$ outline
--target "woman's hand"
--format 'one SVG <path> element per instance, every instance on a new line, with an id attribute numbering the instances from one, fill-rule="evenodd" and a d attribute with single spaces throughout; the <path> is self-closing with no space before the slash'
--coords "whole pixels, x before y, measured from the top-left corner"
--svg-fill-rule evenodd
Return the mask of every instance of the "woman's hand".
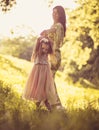
<path id="1" fill-rule="evenodd" d="M 48 36 L 49 33 L 55 33 L 56 31 L 56 29 L 54 28 L 50 28 L 52 29 L 43 30 L 40 34 L 40 35 L 45 37 Z"/>
<path id="2" fill-rule="evenodd" d="M 46 30 L 45 30 L 41 32 L 40 35 L 45 37 L 46 36 L 48 35 L 48 31 Z"/>

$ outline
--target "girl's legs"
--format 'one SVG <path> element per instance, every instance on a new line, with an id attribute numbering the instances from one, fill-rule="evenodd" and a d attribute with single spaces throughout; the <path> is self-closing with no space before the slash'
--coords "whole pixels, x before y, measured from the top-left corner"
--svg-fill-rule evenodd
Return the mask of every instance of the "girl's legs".
<path id="1" fill-rule="evenodd" d="M 36 107 L 39 108 L 41 102 L 39 101 L 37 102 L 36 103 Z"/>
<path id="2" fill-rule="evenodd" d="M 44 101 L 45 105 L 49 111 L 51 111 L 51 107 L 47 99 Z M 36 101 L 36 107 L 39 108 L 41 103 L 39 100 L 37 103 Z"/>
<path id="3" fill-rule="evenodd" d="M 49 111 L 51 111 L 51 107 L 47 99 L 46 99 L 44 103 L 45 103 L 45 105 Z"/>

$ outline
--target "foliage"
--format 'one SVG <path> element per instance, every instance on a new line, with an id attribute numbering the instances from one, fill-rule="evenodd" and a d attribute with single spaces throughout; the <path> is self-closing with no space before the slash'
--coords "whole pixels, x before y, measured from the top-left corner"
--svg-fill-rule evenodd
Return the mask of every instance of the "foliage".
<path id="1" fill-rule="evenodd" d="M 23 59 L 30 60 L 33 49 L 34 43 L 35 45 L 36 37 L 35 35 L 34 37 L 32 36 L 31 38 L 27 37 L 29 38 L 25 37 L 27 38 L 23 37 L 19 37 L 11 39 L 9 38 L 2 39 L 0 45 L 0 51 L 2 54 L 6 54 L 21 58 Z"/>
<path id="2" fill-rule="evenodd" d="M 88 60 L 92 60 L 91 58 L 93 57 L 95 50 L 96 52 L 97 47 L 99 44 L 99 30 L 98 32 L 99 26 L 99 11 L 98 7 L 99 3 L 98 0 L 91 1 L 89 0 L 78 0 L 79 6 L 74 10 L 73 11 L 65 10 L 68 12 L 66 12 L 69 17 L 67 23 L 68 23 L 67 30 L 67 34 L 64 42 L 65 42 L 64 46 L 61 48 L 62 54 L 62 67 L 64 71 L 64 73 L 63 74 L 67 76 L 67 75 L 71 77 L 74 82 L 80 81 L 79 80 L 80 78 L 85 79 L 92 83 L 93 85 L 98 86 L 99 84 L 98 80 L 99 78 L 99 72 L 94 68 L 98 68 L 98 64 L 96 64 L 96 61 L 98 61 L 98 55 L 96 59 L 94 56 L 94 63 L 91 64 L 92 69 L 91 71 L 89 74 L 89 65 Z M 86 68 L 88 68 L 86 71 L 87 75 L 85 75 L 82 71 Z M 93 73 L 94 73 L 95 75 L 93 76 L 93 80 L 92 78 Z M 91 72 L 92 72 L 92 74 L 90 75 Z M 84 74 L 84 76 L 82 76 L 83 74 Z M 91 78 L 92 80 L 90 80 Z M 98 54 L 98 51 L 97 52 Z"/>
<path id="3" fill-rule="evenodd" d="M 0 6 L 3 12 L 9 11 L 16 3 L 16 0 L 0 0 Z"/>
<path id="4" fill-rule="evenodd" d="M 0 8 L 1 8 L 3 12 L 7 12 L 11 10 L 13 6 L 17 4 L 17 0 L 0 0 Z M 49 7 L 51 6 L 54 0 L 46 0 Z"/>

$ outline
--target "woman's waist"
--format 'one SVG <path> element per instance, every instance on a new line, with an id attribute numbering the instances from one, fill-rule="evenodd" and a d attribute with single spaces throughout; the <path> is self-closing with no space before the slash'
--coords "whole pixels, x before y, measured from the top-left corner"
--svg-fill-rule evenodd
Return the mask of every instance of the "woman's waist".
<path id="1" fill-rule="evenodd" d="M 60 48 L 55 48 L 54 51 L 56 52 L 60 52 Z"/>

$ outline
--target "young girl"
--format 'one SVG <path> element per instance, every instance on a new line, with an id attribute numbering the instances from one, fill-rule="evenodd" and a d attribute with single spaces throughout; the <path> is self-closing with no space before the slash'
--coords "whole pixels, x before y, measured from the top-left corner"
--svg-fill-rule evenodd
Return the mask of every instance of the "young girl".
<path id="1" fill-rule="evenodd" d="M 52 54 L 53 53 L 52 50 L 52 44 L 53 44 L 48 38 L 44 37 L 39 37 L 37 40 L 37 45 L 36 43 L 35 49 L 32 55 L 32 60 L 34 63 L 33 67 L 31 71 L 27 81 L 25 90 L 24 94 L 24 98 L 35 101 L 35 102 L 38 107 L 41 103 L 41 102 L 45 103 L 45 107 L 46 106 L 48 110 L 51 110 L 51 106 L 56 106 L 60 105 L 60 103 L 58 99 L 57 93 L 54 85 L 54 82 L 52 74 L 48 60 L 48 54 Z"/>

